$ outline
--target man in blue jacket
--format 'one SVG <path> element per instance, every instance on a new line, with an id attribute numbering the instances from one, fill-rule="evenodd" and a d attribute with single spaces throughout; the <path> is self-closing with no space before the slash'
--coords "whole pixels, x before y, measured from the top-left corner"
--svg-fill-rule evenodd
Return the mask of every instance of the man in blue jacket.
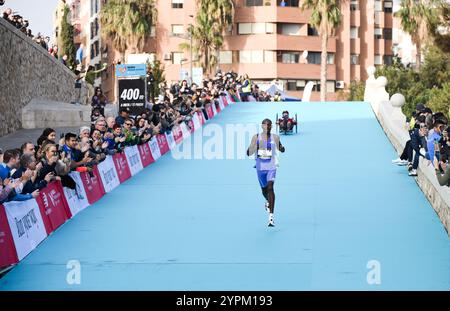
<path id="1" fill-rule="evenodd" d="M 20 164 L 20 151 L 12 149 L 14 150 L 7 150 L 4 154 L 3 159 L 3 163 L 0 164 L 0 178 L 3 182 L 6 179 L 10 179 L 12 170 L 19 168 Z M 22 189 L 24 185 L 27 181 L 31 179 L 32 172 L 29 170 L 22 174 L 20 180 L 21 182 L 20 186 L 16 187 L 14 191 L 11 192 L 7 200 L 10 201 L 23 201 L 37 197 L 39 195 L 39 191 L 37 190 L 30 194 L 21 194 Z"/>

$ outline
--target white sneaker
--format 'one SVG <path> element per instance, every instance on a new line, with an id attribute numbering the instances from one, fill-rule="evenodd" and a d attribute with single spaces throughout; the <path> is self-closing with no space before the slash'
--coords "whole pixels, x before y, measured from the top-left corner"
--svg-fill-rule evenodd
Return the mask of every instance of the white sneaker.
<path id="1" fill-rule="evenodd" d="M 394 164 L 398 163 L 402 161 L 400 158 L 398 158 L 393 160 L 392 161 L 393 165 Z"/>
<path id="2" fill-rule="evenodd" d="M 409 173 L 408 175 L 411 176 L 417 176 L 417 171 L 414 169 L 412 169 Z"/>
<path id="3" fill-rule="evenodd" d="M 265 207 L 266 212 L 269 212 L 269 202 L 267 201 L 266 200 Z"/>
<path id="4" fill-rule="evenodd" d="M 275 226 L 274 221 L 273 219 L 270 219 L 268 225 L 268 227 L 274 227 Z"/>
<path id="5" fill-rule="evenodd" d="M 397 164 L 399 166 L 404 166 L 408 165 L 409 162 L 406 160 L 402 160 L 399 162 L 394 163 Z"/>

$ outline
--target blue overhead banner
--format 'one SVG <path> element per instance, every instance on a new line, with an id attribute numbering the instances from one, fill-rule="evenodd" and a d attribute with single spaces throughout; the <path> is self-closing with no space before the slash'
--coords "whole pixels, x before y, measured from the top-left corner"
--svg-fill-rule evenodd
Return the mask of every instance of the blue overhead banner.
<path id="1" fill-rule="evenodd" d="M 119 64 L 121 65 L 116 65 L 116 77 L 120 78 L 121 77 L 137 77 L 146 76 L 146 64 Z"/>

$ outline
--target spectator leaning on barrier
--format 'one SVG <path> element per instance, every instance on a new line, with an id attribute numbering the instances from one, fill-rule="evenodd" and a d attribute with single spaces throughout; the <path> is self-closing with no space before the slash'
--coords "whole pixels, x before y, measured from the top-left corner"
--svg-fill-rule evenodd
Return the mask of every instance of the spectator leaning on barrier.
<path id="1" fill-rule="evenodd" d="M 20 153 L 17 149 L 12 149 L 6 151 L 4 155 L 3 162 L 0 166 L 0 179 L 4 182 L 8 179 L 12 180 L 12 186 L 13 190 L 9 194 L 7 201 L 24 201 L 38 196 L 40 192 L 35 191 L 31 194 L 22 194 L 23 186 L 32 178 L 32 171 L 28 169 L 24 172 L 21 175 L 18 179 L 13 179 L 11 174 L 20 167 Z M 10 182 L 6 181 L 9 186 Z"/>
<path id="2" fill-rule="evenodd" d="M 15 172 L 12 176 L 13 179 L 18 179 L 22 177 L 25 172 L 30 171 L 32 172 L 31 178 L 25 182 L 21 194 L 33 194 L 36 190 L 40 190 L 46 187 L 53 177 L 53 173 L 48 173 L 44 178 L 44 180 L 36 181 L 38 173 L 42 168 L 42 164 L 40 161 L 38 164 L 34 155 L 25 153 L 20 158 L 20 166 Z"/>

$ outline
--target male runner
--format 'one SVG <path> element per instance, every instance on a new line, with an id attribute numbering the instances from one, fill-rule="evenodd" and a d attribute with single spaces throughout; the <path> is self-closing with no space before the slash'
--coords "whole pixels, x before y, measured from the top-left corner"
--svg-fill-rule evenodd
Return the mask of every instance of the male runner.
<path id="1" fill-rule="evenodd" d="M 271 119 L 264 119 L 262 122 L 262 127 L 263 131 L 261 134 L 257 134 L 253 136 L 251 143 L 247 151 L 248 156 L 253 155 L 256 151 L 256 168 L 259 182 L 262 189 L 262 193 L 266 200 L 265 208 L 269 211 L 269 227 L 274 227 L 274 220 L 273 215 L 274 211 L 275 197 L 274 188 L 273 188 L 276 175 L 276 152 L 277 148 L 281 152 L 285 151 L 284 147 L 281 143 L 278 135 L 270 133 L 272 125 Z"/>

